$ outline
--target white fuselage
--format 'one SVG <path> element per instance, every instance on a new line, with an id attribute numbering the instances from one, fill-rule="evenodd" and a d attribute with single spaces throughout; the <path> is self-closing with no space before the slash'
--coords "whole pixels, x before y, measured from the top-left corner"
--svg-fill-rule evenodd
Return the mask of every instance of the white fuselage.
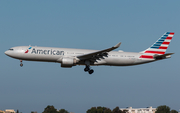
<path id="1" fill-rule="evenodd" d="M 173 32 L 167 32 L 159 38 L 154 44 L 147 49 L 141 52 L 137 53 L 133 52 L 113 51 L 119 47 L 120 47 L 121 43 L 122 42 L 120 42 L 114 46 L 106 49 L 100 50 L 94 50 L 80 49 L 60 48 L 47 47 L 27 46 L 22 46 L 14 47 L 6 51 L 5 54 L 13 58 L 19 59 L 21 63 L 20 66 L 23 67 L 22 60 L 37 61 L 52 62 L 56 62 L 61 63 L 61 67 L 71 68 L 72 66 L 79 65 L 85 65 L 84 71 L 89 73 L 90 74 L 91 74 L 95 71 L 89 67 L 92 65 L 99 65 L 120 66 L 125 66 L 136 65 L 140 64 L 147 63 L 163 59 L 170 58 L 173 53 L 165 53 L 167 49 L 174 34 Z"/>
<path id="2" fill-rule="evenodd" d="M 76 59 L 76 64 L 74 65 L 85 65 L 85 61 L 76 57 L 82 55 L 86 54 L 91 53 L 98 51 L 98 50 L 77 49 L 63 48 L 44 47 L 31 46 L 31 47 L 32 48 L 28 49 L 30 46 L 17 46 L 19 47 L 14 47 L 9 50 L 6 51 L 5 54 L 11 57 L 22 60 L 35 61 L 54 62 L 62 63 L 62 59 L 65 58 L 72 58 Z M 125 66 L 134 65 L 156 61 L 155 59 L 144 59 L 138 58 L 143 54 L 141 53 L 130 52 L 114 51 L 110 51 L 112 52 L 108 52 L 108 54 L 104 56 L 98 58 L 92 63 L 89 65 L 101 65 L 120 66 Z"/>

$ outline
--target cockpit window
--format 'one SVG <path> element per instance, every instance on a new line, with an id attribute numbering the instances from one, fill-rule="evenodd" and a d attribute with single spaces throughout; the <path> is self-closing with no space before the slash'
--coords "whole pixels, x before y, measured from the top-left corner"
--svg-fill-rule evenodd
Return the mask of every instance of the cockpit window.
<path id="1" fill-rule="evenodd" d="M 12 51 L 15 49 L 8 49 Z"/>

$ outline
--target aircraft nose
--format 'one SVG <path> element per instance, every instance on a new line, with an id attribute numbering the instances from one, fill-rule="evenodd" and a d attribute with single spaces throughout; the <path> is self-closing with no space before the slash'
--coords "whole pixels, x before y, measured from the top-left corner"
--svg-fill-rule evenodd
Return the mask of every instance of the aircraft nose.
<path id="1" fill-rule="evenodd" d="M 8 50 L 4 52 L 6 55 L 9 55 L 9 51 Z"/>
<path id="2" fill-rule="evenodd" d="M 3 52 L 7 55 L 7 51 Z"/>

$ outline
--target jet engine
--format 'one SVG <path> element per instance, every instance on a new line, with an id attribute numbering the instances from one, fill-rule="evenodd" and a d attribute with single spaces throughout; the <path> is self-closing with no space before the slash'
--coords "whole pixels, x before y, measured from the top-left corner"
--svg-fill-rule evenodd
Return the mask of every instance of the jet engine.
<path id="1" fill-rule="evenodd" d="M 71 58 L 65 57 L 63 59 L 62 57 L 61 67 L 71 68 L 71 67 L 76 65 L 77 62 L 75 58 Z"/>

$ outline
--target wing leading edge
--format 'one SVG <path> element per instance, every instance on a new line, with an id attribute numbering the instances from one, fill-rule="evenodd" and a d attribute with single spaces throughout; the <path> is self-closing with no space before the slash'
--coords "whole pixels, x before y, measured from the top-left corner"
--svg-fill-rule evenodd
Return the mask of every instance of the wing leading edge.
<path id="1" fill-rule="evenodd" d="M 103 55 L 103 54 L 111 51 L 118 48 L 121 44 L 121 42 L 120 42 L 114 46 L 110 48 L 98 51 L 91 53 L 86 54 L 77 56 L 77 58 L 81 59 L 82 60 L 90 59 L 94 57 L 95 56 Z"/>

